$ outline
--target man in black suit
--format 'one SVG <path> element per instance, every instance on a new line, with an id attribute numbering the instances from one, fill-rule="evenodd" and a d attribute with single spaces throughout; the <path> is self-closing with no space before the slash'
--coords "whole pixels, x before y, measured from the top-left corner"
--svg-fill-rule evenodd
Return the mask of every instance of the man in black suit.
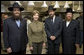
<path id="1" fill-rule="evenodd" d="M 80 49 L 82 47 L 83 41 L 83 12 L 81 12 L 79 17 L 78 17 L 75 19 L 79 22 L 80 28 Z"/>
<path id="2" fill-rule="evenodd" d="M 48 54 L 58 54 L 59 52 L 60 40 L 61 40 L 60 37 L 61 32 L 62 28 L 62 19 L 59 17 L 55 16 L 55 8 L 52 7 L 54 6 L 49 6 L 48 9 L 49 16 L 45 21 L 45 30 L 47 35 L 48 45 Z"/>
<path id="3" fill-rule="evenodd" d="M 5 20 L 4 19 L 3 30 L 3 34 L 4 44 L 6 48 L 7 52 L 7 53 L 12 54 L 25 54 L 26 50 L 26 48 L 28 40 L 27 34 L 27 30 L 26 27 L 27 29 L 26 25 L 26 21 L 23 19 L 22 19 L 21 15 L 21 11 L 22 11 L 25 9 L 21 7 L 20 6 L 19 4 L 15 2 L 15 3 L 7 9 L 10 11 L 12 11 L 13 15 L 13 16 Z"/>
<path id="4" fill-rule="evenodd" d="M 79 32 L 79 25 L 77 21 L 72 19 L 73 15 L 73 12 L 71 8 L 67 8 L 66 13 L 66 17 L 64 21 L 63 20 L 63 24 L 62 28 L 63 26 L 62 32 L 63 36 L 62 37 L 62 41 L 63 53 L 66 54 L 75 54 L 76 52 L 76 48 L 80 47 L 79 46 L 79 39 L 80 41 Z"/>

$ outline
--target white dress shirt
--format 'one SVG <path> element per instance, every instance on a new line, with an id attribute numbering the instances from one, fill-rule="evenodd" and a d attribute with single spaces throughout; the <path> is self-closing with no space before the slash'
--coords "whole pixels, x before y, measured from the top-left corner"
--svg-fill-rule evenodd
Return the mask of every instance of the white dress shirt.
<path id="1" fill-rule="evenodd" d="M 53 18 L 53 24 L 55 20 L 55 14 Z"/>
<path id="2" fill-rule="evenodd" d="M 55 14 L 53 17 L 53 20 L 50 21 L 53 21 L 54 24 L 55 18 Z"/>
<path id="3" fill-rule="evenodd" d="M 66 21 L 66 27 L 68 27 L 70 23 L 70 21 Z"/>

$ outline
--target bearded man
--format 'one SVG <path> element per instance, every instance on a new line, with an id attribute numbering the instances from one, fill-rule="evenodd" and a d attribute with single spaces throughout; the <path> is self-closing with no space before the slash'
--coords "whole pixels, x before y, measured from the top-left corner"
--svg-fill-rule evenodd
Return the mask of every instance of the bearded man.
<path id="1" fill-rule="evenodd" d="M 63 50 L 63 54 L 75 54 L 76 52 L 76 48 L 80 47 L 79 46 L 80 35 L 78 34 L 80 33 L 79 30 L 79 26 L 78 21 L 77 21 L 73 19 L 73 15 L 74 11 L 73 13 L 72 8 L 67 8 L 66 11 L 66 15 L 65 19 L 62 24 L 63 24 L 62 28 L 63 26 L 62 31 L 62 35 L 63 33 L 62 38 L 62 44 Z"/>
<path id="2" fill-rule="evenodd" d="M 12 6 L 11 6 L 7 9 L 12 12 L 12 17 L 8 18 L 9 19 L 4 20 L 3 29 L 3 34 L 4 44 L 6 48 L 8 54 L 25 54 L 26 50 L 26 48 L 28 40 L 27 33 L 26 24 L 26 20 L 23 19 L 21 15 L 21 11 L 25 10 L 24 9 L 24 8 L 20 6 L 16 1 L 13 5 L 12 3 Z"/>
<path id="3" fill-rule="evenodd" d="M 61 40 L 61 36 L 62 24 L 62 19 L 59 17 L 55 15 L 55 10 L 56 10 L 52 5 L 48 7 L 48 12 L 49 16 L 45 21 L 45 30 L 47 35 L 48 47 L 48 54 L 59 54 L 59 48 Z"/>

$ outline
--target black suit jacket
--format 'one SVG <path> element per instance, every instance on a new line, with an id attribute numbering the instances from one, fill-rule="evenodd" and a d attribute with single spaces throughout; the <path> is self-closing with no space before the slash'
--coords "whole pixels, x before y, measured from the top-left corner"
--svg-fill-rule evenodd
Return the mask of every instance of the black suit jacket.
<path id="1" fill-rule="evenodd" d="M 11 47 L 13 52 L 17 52 L 21 50 L 24 50 L 26 47 L 26 45 L 28 41 L 27 33 L 26 20 L 22 19 L 21 18 L 21 22 L 20 27 L 18 27 L 13 17 L 11 17 L 9 18 L 5 20 L 4 19 L 3 30 L 3 35 L 4 43 L 6 48 Z"/>
<path id="2" fill-rule="evenodd" d="M 53 41 L 56 41 L 54 42 L 58 44 L 59 42 L 60 44 L 60 38 L 62 27 L 62 19 L 61 18 L 56 16 L 55 18 L 54 25 L 53 23 L 52 25 L 51 18 L 47 18 L 45 21 L 45 29 L 47 36 L 48 40 L 52 41 L 50 38 L 50 36 L 55 36 L 57 38 Z"/>
<path id="3" fill-rule="evenodd" d="M 80 36 L 79 38 L 80 34 L 79 29 L 79 25 L 78 21 L 74 20 L 72 20 L 69 25 L 70 26 L 66 27 L 66 21 L 63 21 L 63 27 L 62 32 L 63 36 L 62 37 L 63 43 L 66 43 L 66 42 L 70 44 L 71 45 L 70 43 L 75 43 L 73 44 L 78 43 L 79 45 Z M 66 45 L 67 45 L 68 44 L 66 44 Z"/>

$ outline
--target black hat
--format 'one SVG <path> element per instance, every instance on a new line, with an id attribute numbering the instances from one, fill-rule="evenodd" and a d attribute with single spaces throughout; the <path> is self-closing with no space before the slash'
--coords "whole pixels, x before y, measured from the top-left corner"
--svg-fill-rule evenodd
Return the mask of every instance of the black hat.
<path id="1" fill-rule="evenodd" d="M 72 9 L 73 8 L 67 8 L 66 11 L 66 13 L 71 12 L 69 13 L 74 13 Z"/>
<path id="2" fill-rule="evenodd" d="M 51 10 L 55 11 L 56 9 L 55 10 L 54 6 L 50 5 L 48 8 L 48 9 L 47 13 L 50 9 Z"/>
<path id="3" fill-rule="evenodd" d="M 23 12 L 24 8 L 20 6 L 17 2 L 13 2 L 15 3 L 11 5 L 8 9 L 9 11 L 13 11 L 13 8 L 19 8 L 21 12 L 22 10 Z"/>

